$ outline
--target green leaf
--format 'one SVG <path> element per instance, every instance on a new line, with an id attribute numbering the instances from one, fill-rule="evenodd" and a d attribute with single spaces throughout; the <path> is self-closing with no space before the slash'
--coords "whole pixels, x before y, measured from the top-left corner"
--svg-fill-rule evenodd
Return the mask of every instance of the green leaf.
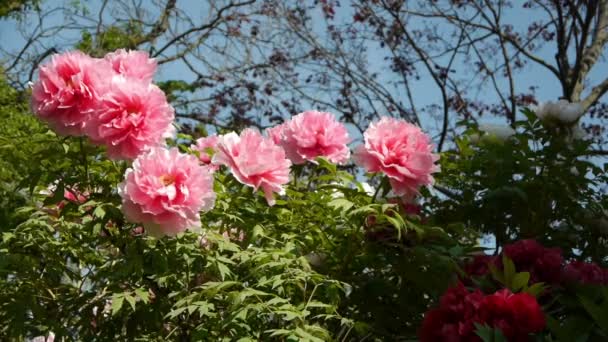
<path id="1" fill-rule="evenodd" d="M 174 318 L 181 314 L 183 312 L 188 308 L 186 307 L 180 307 L 182 308 L 178 308 L 171 311 L 164 317 L 166 318 Z"/>
<path id="2" fill-rule="evenodd" d="M 599 306 L 593 302 L 593 301 L 586 297 L 578 294 L 578 297 L 585 310 L 586 310 L 601 330 L 608 334 L 608 305 L 605 304 L 601 306 Z"/>
<path id="3" fill-rule="evenodd" d="M 346 212 L 354 206 L 354 203 L 344 198 L 338 198 L 329 202 L 328 205 L 337 209 L 342 210 L 340 211 L 344 213 Z"/>
<path id="4" fill-rule="evenodd" d="M 111 304 L 112 316 L 113 316 L 118 313 L 121 309 L 123 304 L 124 298 L 123 294 L 121 294 L 113 296 Z"/>
<path id="5" fill-rule="evenodd" d="M 508 258 L 504 253 L 502 257 L 503 265 L 504 283 L 507 287 L 511 288 L 511 285 L 516 272 L 515 266 L 511 259 L 509 258 Z"/>
<path id="6" fill-rule="evenodd" d="M 57 184 L 56 188 L 53 193 L 53 195 L 46 198 L 43 202 L 45 206 L 54 204 L 58 203 L 64 199 L 64 185 L 61 181 L 59 184 Z"/>
<path id="7" fill-rule="evenodd" d="M 529 287 L 524 289 L 523 293 L 524 292 L 528 293 L 536 297 L 537 297 L 543 292 L 545 288 L 544 283 L 540 282 L 541 283 L 536 283 Z"/>
<path id="8" fill-rule="evenodd" d="M 265 236 L 264 231 L 264 227 L 258 224 L 254 226 L 252 233 L 252 237 L 261 237 Z"/>
<path id="9" fill-rule="evenodd" d="M 584 342 L 588 341 L 589 337 L 594 325 L 592 321 L 585 317 L 577 315 L 574 315 L 566 317 L 562 324 L 554 318 L 548 315 L 546 317 L 548 330 L 555 336 L 557 341 L 562 342 L 560 341 Z"/>
<path id="10" fill-rule="evenodd" d="M 488 265 L 490 272 L 495 280 L 503 284 L 505 284 L 505 279 L 503 274 L 494 264 L 490 263 Z"/>
<path id="11" fill-rule="evenodd" d="M 516 273 L 512 280 L 511 286 L 510 288 L 512 292 L 517 292 L 527 286 L 530 278 L 530 273 L 528 272 L 518 272 L 520 273 Z"/>
<path id="12" fill-rule="evenodd" d="M 486 325 L 482 325 L 478 323 L 475 323 L 476 330 L 475 333 L 485 342 L 507 342 L 506 338 L 505 338 L 500 329 L 494 329 L 491 327 Z"/>
<path id="13" fill-rule="evenodd" d="M 124 298 L 126 299 L 126 300 L 130 305 L 133 311 L 137 310 L 136 309 L 136 302 L 135 298 L 131 295 L 130 294 L 126 294 Z"/>
<path id="14" fill-rule="evenodd" d="M 336 164 L 332 163 L 326 159 L 322 157 L 317 157 L 316 160 L 319 166 L 327 170 L 332 174 L 336 174 L 337 170 L 337 168 Z"/>
<path id="15" fill-rule="evenodd" d="M 98 218 L 103 219 L 105 216 L 106 212 L 102 205 L 96 207 L 93 213 L 93 217 L 94 216 Z"/>
<path id="16" fill-rule="evenodd" d="M 303 329 L 299 327 L 298 326 L 295 330 L 296 334 L 300 337 L 305 341 L 319 342 L 323 342 L 325 341 L 309 333 Z"/>
<path id="17" fill-rule="evenodd" d="M 224 264 L 220 262 L 217 262 L 216 264 L 221 277 L 222 281 L 225 280 L 226 276 L 231 274 L 231 272 L 229 268 Z"/>
<path id="18" fill-rule="evenodd" d="M 149 292 L 146 290 L 142 288 L 139 288 L 135 290 L 135 292 L 136 296 L 146 304 L 150 303 L 149 302 Z"/>

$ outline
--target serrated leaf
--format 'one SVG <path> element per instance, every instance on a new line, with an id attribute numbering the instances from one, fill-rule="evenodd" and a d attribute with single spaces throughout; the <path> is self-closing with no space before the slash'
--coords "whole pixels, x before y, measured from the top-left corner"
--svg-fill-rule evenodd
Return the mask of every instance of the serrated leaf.
<path id="1" fill-rule="evenodd" d="M 136 309 L 136 302 L 135 298 L 131 295 L 130 294 L 126 294 L 124 297 L 126 300 L 130 305 L 133 311 L 137 310 Z"/>
<path id="2" fill-rule="evenodd" d="M 252 234 L 253 237 L 261 237 L 265 236 L 264 232 L 264 228 L 260 225 L 259 224 L 254 226 Z"/>
<path id="3" fill-rule="evenodd" d="M 322 342 L 324 342 L 325 341 L 311 334 L 303 329 L 299 327 L 298 326 L 295 330 L 296 334 L 300 337 L 305 341 Z"/>
<path id="4" fill-rule="evenodd" d="M 105 208 L 104 210 L 103 206 L 97 206 L 94 211 L 92 215 L 98 218 L 102 219 L 105 217 L 106 213 Z"/>
<path id="5" fill-rule="evenodd" d="M 139 288 L 135 290 L 135 292 L 136 296 L 140 299 L 146 304 L 150 303 L 149 302 L 149 292 L 144 289 L 140 288 Z"/>
<path id="6" fill-rule="evenodd" d="M 182 307 L 171 311 L 164 317 L 169 318 L 174 318 L 176 317 L 186 310 L 186 307 Z"/>
<path id="7" fill-rule="evenodd" d="M 225 280 L 226 276 L 231 274 L 231 272 L 229 268 L 224 264 L 220 262 L 217 262 L 216 264 L 221 277 L 222 281 Z"/>
<path id="8" fill-rule="evenodd" d="M 117 296 L 114 296 L 112 300 L 111 305 L 112 316 L 113 316 L 118 313 L 121 309 L 123 304 L 124 299 L 125 298 L 121 295 Z"/>
<path id="9" fill-rule="evenodd" d="M 344 198 L 338 198 L 329 202 L 328 205 L 337 209 L 339 209 L 342 213 L 346 212 L 354 206 L 354 203 Z"/>

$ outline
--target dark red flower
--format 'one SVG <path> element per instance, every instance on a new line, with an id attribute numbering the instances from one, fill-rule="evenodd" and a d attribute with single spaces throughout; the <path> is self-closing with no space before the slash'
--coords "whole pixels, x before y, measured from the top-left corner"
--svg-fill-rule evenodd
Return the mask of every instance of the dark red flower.
<path id="1" fill-rule="evenodd" d="M 486 296 L 477 289 L 473 292 L 469 292 L 460 282 L 458 285 L 447 290 L 440 300 L 440 306 L 427 312 L 418 334 L 421 342 L 434 341 L 478 341 L 482 340 L 475 333 L 476 329 L 475 324 L 486 325 L 495 329 L 499 329 L 509 341 L 527 341 L 530 334 L 541 331 L 545 328 L 545 320 L 544 315 L 538 303 L 534 297 L 525 293 L 514 294 L 506 289 L 498 291 L 491 295 Z"/>
<path id="2" fill-rule="evenodd" d="M 504 254 L 512 260 L 517 271 L 521 272 L 525 271 L 530 273 L 530 280 L 533 284 L 537 282 L 554 283 L 560 282 L 561 277 L 561 271 L 563 260 L 562 253 L 559 248 L 546 248 L 534 240 L 529 239 L 527 240 L 521 240 L 504 247 Z"/>
<path id="3" fill-rule="evenodd" d="M 457 285 L 448 289 L 441 298 L 439 308 L 434 309 L 426 313 L 423 323 L 419 331 L 419 337 L 422 342 L 431 341 L 449 341 L 453 342 L 476 341 L 482 341 L 475 333 L 474 319 L 481 301 L 484 295 L 478 290 L 470 293 L 461 282 Z"/>
<path id="4" fill-rule="evenodd" d="M 518 293 L 509 297 L 509 304 L 514 315 L 516 324 L 520 332 L 526 335 L 532 332 L 537 332 L 542 331 L 545 327 L 546 323 L 544 315 L 535 297 L 527 293 Z"/>
<path id="5" fill-rule="evenodd" d="M 472 276 L 484 276 L 490 272 L 489 264 L 496 264 L 498 257 L 484 254 L 480 254 L 474 256 L 472 260 L 464 266 L 464 271 L 467 275 Z"/>
<path id="6" fill-rule="evenodd" d="M 526 341 L 530 333 L 538 332 L 543 330 L 545 326 L 545 320 L 544 315 L 538 303 L 534 297 L 526 293 L 512 294 L 508 289 L 504 289 L 485 297 L 481 303 L 479 310 L 479 321 L 478 323 L 500 329 L 505 337 L 510 341 Z"/>
<path id="7" fill-rule="evenodd" d="M 608 285 L 608 269 L 603 268 L 594 263 L 588 263 L 580 261 L 572 261 L 565 266 L 562 275 L 562 280 L 567 283 L 580 283 L 587 284 Z"/>

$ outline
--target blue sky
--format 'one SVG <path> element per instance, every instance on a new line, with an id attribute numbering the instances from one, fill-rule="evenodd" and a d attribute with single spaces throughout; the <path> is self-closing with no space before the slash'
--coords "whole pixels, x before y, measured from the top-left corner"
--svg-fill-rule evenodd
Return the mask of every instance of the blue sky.
<path id="1" fill-rule="evenodd" d="M 542 101 L 555 100 L 561 95 L 560 85 L 552 74 L 544 68 L 531 64 L 517 74 L 515 86 L 517 91 L 525 91 L 531 86 L 537 86 L 537 98 Z M 430 77 L 422 71 L 420 80 L 412 80 L 412 91 L 418 107 L 440 102 L 439 93 L 436 86 Z M 16 22 L 12 20 L 1 20 L 0 25 L 0 39 L 3 43 L 3 47 L 10 51 L 17 51 L 25 44 L 25 40 L 16 31 Z M 179 78 L 189 81 L 194 80 L 194 76 L 182 63 L 171 63 L 160 66 L 158 80 Z M 368 59 L 370 70 L 379 72 L 388 83 L 393 80 L 396 76 L 379 68 L 384 57 L 385 50 L 379 48 L 372 43 L 367 46 Z M 505 12 L 504 23 L 512 23 L 525 24 L 542 18 L 542 14 L 517 8 Z M 190 0 L 179 0 L 178 6 L 192 16 L 203 19 L 208 13 L 208 3 L 204 1 Z M 76 41 L 80 32 L 72 31 L 47 38 L 48 42 L 53 45 L 65 49 L 67 43 Z M 595 66 L 590 75 L 591 84 L 596 84 L 598 80 L 608 77 L 605 59 L 604 60 Z M 320 11 L 313 18 L 313 27 L 319 28 L 317 34 L 322 37 L 326 23 Z M 337 10 L 337 21 L 352 18 L 353 11 L 346 5 Z M 63 6 L 70 6 L 74 1 L 58 0 L 47 0 L 42 3 L 48 8 Z M 46 26 L 61 25 L 65 19 L 58 12 L 46 19 Z M 481 90 L 479 96 L 492 102 L 497 102 L 498 98 L 491 88 Z M 553 42 L 548 47 L 538 52 L 539 56 L 549 61 L 553 61 Z M 440 123 L 433 118 L 425 117 L 422 121 L 423 128 L 432 129 Z M 85 1 L 86 5 L 92 13 L 96 13 L 100 5 L 101 1 Z M 468 72 L 464 65 L 456 64 L 454 68 L 460 73 Z M 504 119 L 497 119 L 486 116 L 482 121 L 489 122 L 504 122 Z M 400 92 L 403 88 L 394 88 L 394 95 L 398 98 L 405 98 Z M 423 25 L 425 22 L 412 20 L 410 25 Z M 36 23 L 32 20 L 28 20 L 29 26 Z M 507 83 L 503 80 L 502 87 L 507 87 Z M 81 23 L 88 23 L 82 19 Z M 348 4 L 348 1 L 342 3 Z"/>

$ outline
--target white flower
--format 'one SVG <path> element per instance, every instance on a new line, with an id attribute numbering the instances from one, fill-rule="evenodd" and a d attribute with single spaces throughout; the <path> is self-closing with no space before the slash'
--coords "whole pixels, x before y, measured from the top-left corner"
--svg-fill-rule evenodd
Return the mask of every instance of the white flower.
<path id="1" fill-rule="evenodd" d="M 476 133 L 474 133 L 470 135 L 469 138 L 470 143 L 475 144 L 479 143 L 480 139 L 480 135 Z"/>
<path id="2" fill-rule="evenodd" d="M 52 332 L 50 332 L 48 336 L 38 336 L 28 341 L 35 342 L 53 342 L 55 338 L 55 334 Z"/>
<path id="3" fill-rule="evenodd" d="M 541 120 L 547 122 L 551 122 L 556 121 L 560 123 L 569 124 L 574 123 L 584 112 L 583 106 L 579 103 L 571 103 L 566 100 L 560 100 L 556 102 L 551 102 L 551 101 L 541 104 L 534 109 L 537 117 Z"/>
<path id="4" fill-rule="evenodd" d="M 571 130 L 571 135 L 573 139 L 577 140 L 581 140 L 585 139 L 587 134 L 585 130 L 579 125 L 575 125 Z"/>
<path id="5" fill-rule="evenodd" d="M 333 199 L 343 198 L 344 197 L 344 193 L 339 189 L 333 188 L 335 189 L 331 189 L 331 194 L 330 194 Z M 343 185 L 338 182 L 334 181 L 331 181 L 330 184 L 333 185 L 337 186 L 341 186 Z"/>
<path id="6" fill-rule="evenodd" d="M 375 191 L 374 187 L 372 187 L 369 183 L 365 182 L 362 182 L 360 183 L 363 190 L 367 195 L 372 196 L 374 195 Z"/>
<path id="7" fill-rule="evenodd" d="M 579 176 L 580 174 L 577 168 L 573 166 L 572 168 L 571 166 L 570 173 L 575 176 Z"/>
<path id="8" fill-rule="evenodd" d="M 504 141 L 517 133 L 512 127 L 506 125 L 494 124 L 483 124 L 479 126 L 479 130 L 487 133 L 487 135 L 494 136 L 500 140 L 500 141 Z"/>
<path id="9" fill-rule="evenodd" d="M 309 264 L 315 267 L 319 267 L 322 266 L 326 258 L 326 254 L 324 253 L 311 252 L 305 256 Z"/>

